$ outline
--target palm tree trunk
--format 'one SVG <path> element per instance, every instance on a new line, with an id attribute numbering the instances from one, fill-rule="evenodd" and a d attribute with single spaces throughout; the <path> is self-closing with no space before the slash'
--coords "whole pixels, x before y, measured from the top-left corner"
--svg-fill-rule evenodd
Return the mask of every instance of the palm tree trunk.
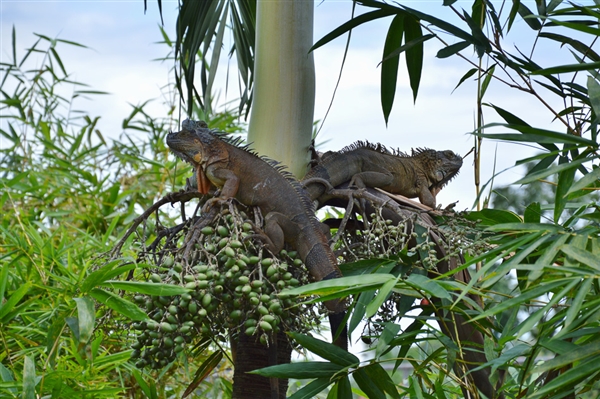
<path id="1" fill-rule="evenodd" d="M 310 1 L 296 1 L 275 0 L 257 2 L 256 31 L 256 52 L 255 56 L 253 100 L 248 135 L 248 140 L 256 151 L 274 159 L 289 167 L 289 171 L 299 178 L 304 176 L 310 156 L 308 152 L 312 135 L 315 95 L 315 75 L 313 55 L 309 51 L 313 43 L 313 19 L 314 3 Z"/>

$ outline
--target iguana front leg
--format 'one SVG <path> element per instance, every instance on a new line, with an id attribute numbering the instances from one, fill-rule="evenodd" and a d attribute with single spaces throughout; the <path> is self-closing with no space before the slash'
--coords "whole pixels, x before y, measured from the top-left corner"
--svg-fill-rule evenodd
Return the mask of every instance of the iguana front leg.
<path id="1" fill-rule="evenodd" d="M 217 187 L 221 187 L 221 191 L 218 197 L 212 198 L 206 202 L 205 207 L 207 209 L 216 204 L 235 197 L 239 189 L 240 179 L 235 173 L 227 168 L 210 165 L 206 169 L 205 173 L 208 179 Z"/>

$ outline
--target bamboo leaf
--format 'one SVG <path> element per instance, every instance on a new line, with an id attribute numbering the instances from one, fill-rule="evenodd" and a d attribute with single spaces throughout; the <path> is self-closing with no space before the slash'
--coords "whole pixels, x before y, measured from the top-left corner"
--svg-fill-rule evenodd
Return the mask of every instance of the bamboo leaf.
<path id="1" fill-rule="evenodd" d="M 397 281 L 397 279 L 390 279 L 379 289 L 377 295 L 373 299 L 366 307 L 366 312 L 365 316 L 368 318 L 372 317 L 383 303 L 389 296 Z"/>
<path id="2" fill-rule="evenodd" d="M 265 377 L 288 378 L 302 379 L 313 378 L 331 378 L 338 373 L 344 370 L 345 368 L 339 365 L 327 362 L 320 362 L 311 361 L 307 362 L 303 362 L 284 364 L 263 368 L 249 372 L 251 374 L 256 374 Z"/>
<path id="3" fill-rule="evenodd" d="M 360 15 L 341 25 L 326 35 L 315 43 L 309 51 L 313 51 L 318 48 L 326 44 L 347 32 L 362 24 L 366 22 L 396 14 L 396 11 L 392 10 L 385 10 L 381 9 L 374 11 L 368 12 Z"/>
<path id="4" fill-rule="evenodd" d="M 392 51 L 401 45 L 404 31 L 404 14 L 399 14 L 394 17 L 388 30 L 383 52 L 381 70 L 381 81 L 380 85 L 382 110 L 383 110 L 385 122 L 388 123 L 390 113 L 393 105 L 396 89 L 399 61 L 399 54 L 390 58 L 389 55 Z"/>
<path id="5" fill-rule="evenodd" d="M 477 71 L 477 68 L 472 68 L 464 74 L 461 78 L 458 83 L 453 90 L 454 91 L 467 79 L 474 75 Z"/>
<path id="6" fill-rule="evenodd" d="M 400 5 L 403 9 L 410 13 L 419 19 L 426 21 L 439 28 L 447 32 L 472 44 L 476 44 L 478 43 L 473 36 L 461 29 L 447 22 L 427 14 L 418 11 L 410 8 L 403 5 Z"/>
<path id="7" fill-rule="evenodd" d="M 330 343 L 316 339 L 310 336 L 294 332 L 291 332 L 287 334 L 303 347 L 326 360 L 328 360 L 338 365 L 346 367 L 356 365 L 361 362 L 356 356 L 343 349 L 340 348 Z"/>
<path id="8" fill-rule="evenodd" d="M 366 394 L 369 399 L 386 399 L 386 395 L 379 387 L 369 376 L 363 368 L 357 370 L 352 374 L 356 382 L 362 391 Z"/>
<path id="9" fill-rule="evenodd" d="M 104 282 L 120 275 L 131 270 L 135 269 L 135 264 L 131 264 L 114 268 L 117 266 L 123 261 L 115 260 L 108 263 L 99 269 L 89 274 L 81 284 L 81 291 L 85 293 L 91 290 L 91 289 Z"/>
<path id="10" fill-rule="evenodd" d="M 562 65 L 553 67 L 546 68 L 530 72 L 533 75 L 550 75 L 564 73 L 568 73 L 582 71 L 594 70 L 600 68 L 600 62 L 593 62 L 589 63 L 583 63 Z"/>
<path id="11" fill-rule="evenodd" d="M 14 308 L 19 302 L 28 292 L 31 288 L 32 285 L 31 282 L 27 282 L 22 285 L 15 291 L 11 293 L 6 302 L 0 304 L 0 320 L 2 323 L 6 323 L 10 320 L 5 319 Z"/>
<path id="12" fill-rule="evenodd" d="M 565 284 L 565 281 L 554 281 L 547 283 L 541 284 L 517 296 L 501 302 L 497 304 L 493 307 L 478 315 L 469 320 L 474 321 L 484 318 L 490 317 L 516 306 L 520 306 L 533 299 L 553 291 L 556 288 Z"/>
<path id="13" fill-rule="evenodd" d="M 564 254 L 571 257 L 583 265 L 593 268 L 596 270 L 600 271 L 600 256 L 571 244 L 565 244 L 559 248 Z"/>
<path id="14" fill-rule="evenodd" d="M 183 287 L 176 285 L 156 283 L 121 281 L 117 281 L 109 280 L 98 285 L 115 289 L 120 289 L 125 291 L 150 295 L 159 296 L 167 296 L 180 295 L 189 292 L 189 290 Z"/>
<path id="15" fill-rule="evenodd" d="M 323 377 L 314 380 L 300 389 L 292 395 L 287 398 L 290 399 L 311 399 L 317 397 L 317 395 L 328 387 L 328 386 L 332 384 L 331 378 Z"/>
<path id="16" fill-rule="evenodd" d="M 596 124 L 600 119 L 600 86 L 596 80 L 592 76 L 588 76 L 587 81 L 587 86 L 589 98 L 590 103 L 596 117 L 594 121 Z"/>
<path id="17" fill-rule="evenodd" d="M 413 272 L 406 280 L 407 283 L 421 291 L 423 291 L 430 295 L 434 297 L 446 299 L 450 300 L 452 298 L 449 294 L 437 281 L 429 279 L 427 276 L 420 275 Z"/>
<path id="18" fill-rule="evenodd" d="M 575 353 L 580 354 L 587 360 L 576 363 L 573 367 L 547 383 L 528 397 L 532 399 L 547 397 L 547 395 L 552 394 L 556 395 L 562 390 L 572 391 L 574 386 L 579 382 L 599 372 L 600 370 L 600 364 L 595 357 L 590 358 L 583 353 L 577 352 Z M 592 352 L 597 355 L 598 352 Z"/>
<path id="19" fill-rule="evenodd" d="M 566 193 L 567 195 L 593 185 L 598 183 L 598 181 L 600 178 L 600 168 L 594 168 L 593 170 L 584 176 L 572 185 Z"/>
<path id="20" fill-rule="evenodd" d="M 546 143 L 562 143 L 597 147 L 597 143 L 591 140 L 581 137 L 568 134 L 520 125 L 504 124 L 498 124 L 494 123 L 485 125 L 483 129 L 487 129 L 498 126 L 516 130 L 523 134 L 488 134 L 474 133 L 477 136 L 495 139 L 508 140 L 518 142 L 532 142 L 541 144 Z"/>
<path id="21" fill-rule="evenodd" d="M 214 369 L 218 366 L 223 357 L 222 351 L 215 351 L 199 366 L 195 373 L 192 381 L 189 385 L 184 392 L 182 396 L 184 398 L 191 394 L 205 378 L 211 374 Z"/>
<path id="22" fill-rule="evenodd" d="M 349 333 L 352 333 L 357 326 L 361 323 L 366 312 L 366 308 L 367 304 L 371 302 L 374 297 L 376 293 L 376 290 L 368 290 L 360 293 L 356 301 L 350 320 L 348 328 Z"/>
<path id="23" fill-rule="evenodd" d="M 395 276 L 388 274 L 381 274 L 377 274 L 361 275 L 360 276 L 344 277 L 316 282 L 290 289 L 283 290 L 280 294 L 297 296 L 296 295 L 322 295 L 340 291 L 338 290 L 360 285 L 361 290 L 365 291 L 369 289 L 377 288 L 391 279 L 396 280 Z"/>
<path id="24" fill-rule="evenodd" d="M 530 204 L 529 204 L 525 210 L 524 215 L 524 222 L 527 223 L 532 223 L 539 224 L 541 219 L 541 207 L 539 202 L 534 202 Z"/>
<path id="25" fill-rule="evenodd" d="M 480 101 L 482 101 L 485 94 L 493 76 L 495 69 L 495 63 L 494 65 L 486 71 L 484 80 L 483 81 L 481 85 L 480 96 L 479 102 Z"/>
<path id="26" fill-rule="evenodd" d="M 406 61 L 410 84 L 413 94 L 413 101 L 416 102 L 418 91 L 420 84 L 423 62 L 423 42 L 435 36 L 432 35 L 423 35 L 419 21 L 414 18 L 406 18 L 404 27 L 405 31 Z"/>
<path id="27" fill-rule="evenodd" d="M 525 6 L 522 2 L 519 2 L 518 8 L 518 12 L 519 14 L 531 29 L 536 30 L 540 30 L 542 26 L 540 22 L 529 9 L 529 8 Z"/>
<path id="28" fill-rule="evenodd" d="M 375 352 L 377 357 L 381 356 L 386 353 L 391 349 L 390 342 L 396 337 L 402 327 L 398 324 L 390 322 L 386 322 L 383 330 L 381 334 L 378 338 Z"/>
<path id="29" fill-rule="evenodd" d="M 22 399 L 36 399 L 36 394 L 35 390 L 36 382 L 36 377 L 35 362 L 31 356 L 24 356 L 23 375 L 23 392 Z"/>
<path id="30" fill-rule="evenodd" d="M 558 179 L 556 188 L 554 210 L 554 222 L 558 223 L 559 220 L 566 205 L 567 201 L 566 193 L 567 193 L 574 181 L 575 173 L 578 170 L 575 168 L 569 168 L 562 171 L 558 174 Z M 561 157 L 559 162 L 561 161 L 565 164 L 569 164 L 565 159 Z"/>
<path id="31" fill-rule="evenodd" d="M 377 385 L 385 392 L 393 398 L 400 398 L 396 385 L 384 368 L 378 363 L 372 363 L 364 368 L 364 370 L 369 377 L 370 377 L 372 381 L 377 381 Z"/>
<path id="32" fill-rule="evenodd" d="M 582 305 L 588 293 L 593 293 L 592 289 L 593 279 L 587 279 L 582 282 L 580 287 L 577 290 L 575 296 L 572 301 L 567 311 L 565 319 L 563 323 L 563 327 L 559 333 L 563 335 L 570 331 L 571 325 L 576 318 L 579 317 L 579 314 L 582 308 Z M 558 338 L 558 334 L 554 337 Z"/>
<path id="33" fill-rule="evenodd" d="M 542 179 L 551 175 L 555 174 L 571 169 L 575 171 L 578 166 L 586 162 L 590 162 L 592 158 L 580 158 L 582 159 L 572 161 L 568 163 L 560 164 L 552 166 L 545 170 L 540 171 L 535 173 L 529 174 L 515 182 L 515 184 L 525 184 Z"/>
<path id="34" fill-rule="evenodd" d="M 79 333 L 79 339 L 80 343 L 87 343 L 92 335 L 94 329 L 95 317 L 95 310 L 93 302 L 90 297 L 82 297 L 78 298 L 73 298 L 77 305 L 77 309 Z"/>
<path id="35" fill-rule="evenodd" d="M 89 295 L 101 303 L 132 320 L 139 321 L 148 319 L 147 314 L 136 305 L 133 303 L 113 293 L 94 288 L 89 293 Z"/>
<path id="36" fill-rule="evenodd" d="M 470 46 L 470 45 L 471 44 L 466 41 L 461 41 L 446 47 L 438 51 L 436 55 L 436 57 L 441 59 L 449 57 L 461 51 Z M 464 80 L 464 79 L 459 82 L 459 86 Z M 476 71 L 476 69 L 472 70 Z"/>

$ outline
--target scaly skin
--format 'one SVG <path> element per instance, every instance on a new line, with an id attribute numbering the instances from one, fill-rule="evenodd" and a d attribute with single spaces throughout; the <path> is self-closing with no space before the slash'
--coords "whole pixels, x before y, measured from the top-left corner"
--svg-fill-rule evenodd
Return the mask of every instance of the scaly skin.
<path id="1" fill-rule="evenodd" d="M 208 182 L 221 189 L 220 199 L 236 198 L 243 205 L 259 207 L 265 218 L 265 232 L 271 241 L 268 245 L 272 252 L 277 253 L 282 249 L 285 241 L 295 248 L 315 281 L 341 277 L 336 259 L 314 213 L 311 202 L 306 193 L 295 179 L 275 166 L 223 135 L 211 131 L 198 122 L 187 120 L 182 125 L 183 131 L 168 133 L 167 144 L 175 154 L 194 166 L 198 180 L 198 188 L 208 190 Z M 345 304 L 338 300 L 324 302 L 331 313 L 329 317 L 333 335 L 339 329 L 345 316 Z M 347 332 L 345 326 L 334 344 L 347 349 Z"/>
<path id="2" fill-rule="evenodd" d="M 421 203 L 432 208 L 436 206 L 436 195 L 451 179 L 457 175 L 462 165 L 462 157 L 451 151 L 437 151 L 429 149 L 418 149 L 413 151 L 411 156 L 405 154 L 398 151 L 392 152 L 388 150 L 382 145 L 360 141 L 336 153 L 326 153 L 322 161 L 309 171 L 302 181 L 309 193 L 310 199 L 315 200 L 325 192 L 327 187 L 317 181 L 322 178 L 335 187 L 350 180 L 350 185 L 360 188 L 369 187 L 376 187 L 393 194 L 399 194 L 409 198 L 418 197 Z"/>

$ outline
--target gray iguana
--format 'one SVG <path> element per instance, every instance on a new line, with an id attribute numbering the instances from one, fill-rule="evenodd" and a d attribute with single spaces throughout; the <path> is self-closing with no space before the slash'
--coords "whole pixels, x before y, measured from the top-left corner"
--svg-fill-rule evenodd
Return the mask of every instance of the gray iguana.
<path id="1" fill-rule="evenodd" d="M 182 123 L 182 131 L 168 133 L 167 144 L 176 155 L 188 162 L 194 167 L 198 183 L 198 190 L 207 194 L 210 184 L 220 188 L 220 199 L 235 198 L 244 205 L 258 207 L 264 216 L 266 234 L 270 240 L 268 247 L 273 253 L 278 253 L 286 241 L 296 249 L 312 277 L 317 281 L 341 277 L 336 258 L 328 244 L 328 240 L 315 216 L 311 200 L 298 182 L 288 173 L 282 171 L 276 164 L 260 157 L 243 146 L 236 140 L 208 129 L 198 122 L 187 120 Z M 345 317 L 345 305 L 343 301 L 333 300 L 324 302 L 330 312 L 329 318 L 333 336 L 339 331 L 339 337 L 333 342 L 342 348 L 347 349 L 347 329 L 342 325 Z"/>
<path id="2" fill-rule="evenodd" d="M 326 187 L 321 180 L 327 181 L 334 187 L 346 182 L 350 182 L 350 186 L 361 188 L 370 187 L 376 187 L 393 194 L 399 194 L 409 198 L 418 197 L 421 203 L 432 208 L 436 207 L 436 195 L 450 180 L 458 174 L 463 162 L 462 157 L 451 151 L 437 151 L 430 149 L 420 149 L 413 150 L 411 156 L 399 151 L 391 151 L 380 144 L 359 141 L 337 152 L 331 152 L 325 153 L 320 162 L 308 172 L 302 181 L 308 192 L 311 199 L 315 200 L 326 191 Z"/>

